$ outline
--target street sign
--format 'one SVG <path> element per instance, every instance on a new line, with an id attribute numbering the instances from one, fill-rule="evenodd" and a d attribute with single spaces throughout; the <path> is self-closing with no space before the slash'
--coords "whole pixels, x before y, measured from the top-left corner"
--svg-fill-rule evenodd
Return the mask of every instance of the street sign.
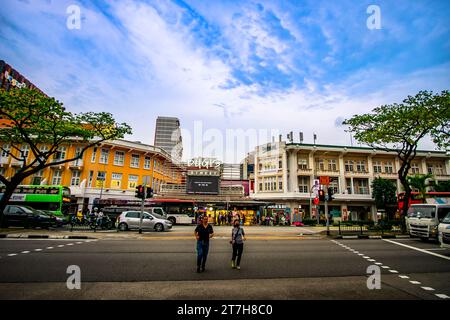
<path id="1" fill-rule="evenodd" d="M 320 178 L 319 176 L 320 184 L 323 185 L 329 185 L 330 183 L 330 177 L 328 176 L 321 176 Z"/>

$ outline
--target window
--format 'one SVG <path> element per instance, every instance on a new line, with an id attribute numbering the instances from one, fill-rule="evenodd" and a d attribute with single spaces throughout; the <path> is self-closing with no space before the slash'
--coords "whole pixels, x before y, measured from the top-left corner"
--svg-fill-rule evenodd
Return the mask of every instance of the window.
<path id="1" fill-rule="evenodd" d="M 138 180 L 138 176 L 136 175 L 128 175 L 128 189 L 135 189 L 137 185 Z"/>
<path id="2" fill-rule="evenodd" d="M 108 164 L 109 153 L 109 149 L 102 148 L 101 150 L 99 163 L 106 164 Z"/>
<path id="3" fill-rule="evenodd" d="M 298 159 L 298 168 L 302 170 L 304 170 L 308 169 L 307 159 Z"/>
<path id="4" fill-rule="evenodd" d="M 330 177 L 330 182 L 329 187 L 333 189 L 333 194 L 335 194 L 339 193 L 339 178 L 337 177 Z"/>
<path id="5" fill-rule="evenodd" d="M 374 173 L 377 174 L 378 172 L 378 174 L 382 172 L 382 165 L 380 161 L 374 161 L 373 166 Z"/>
<path id="6" fill-rule="evenodd" d="M 412 175 L 413 174 L 418 174 L 420 173 L 419 166 L 417 163 L 412 163 L 411 168 Z"/>
<path id="7" fill-rule="evenodd" d="M 81 172 L 77 170 L 75 170 L 72 172 L 71 185 L 72 186 L 79 186 L 80 182 L 80 180 Z"/>
<path id="8" fill-rule="evenodd" d="M 324 161 L 323 159 L 322 159 L 318 161 L 318 166 L 320 171 L 324 171 L 325 170 Z"/>
<path id="9" fill-rule="evenodd" d="M 437 175 L 444 175 L 444 169 L 442 164 L 436 164 L 434 168 L 434 174 Z"/>
<path id="10" fill-rule="evenodd" d="M 144 162 L 144 169 L 150 169 L 151 164 L 151 160 L 150 157 L 145 157 Z"/>
<path id="11" fill-rule="evenodd" d="M 126 215 L 127 218 L 140 218 L 140 212 L 134 211 L 130 212 L 129 211 Z"/>
<path id="12" fill-rule="evenodd" d="M 96 161 L 97 147 L 94 147 L 92 152 L 91 161 L 93 163 L 97 162 Z"/>
<path id="13" fill-rule="evenodd" d="M 93 175 L 94 175 L 93 171 L 89 171 L 88 187 L 92 187 Z"/>
<path id="14" fill-rule="evenodd" d="M 279 181 L 279 191 L 282 191 L 283 189 L 283 182 L 281 181 Z"/>
<path id="15" fill-rule="evenodd" d="M 259 183 L 259 190 L 257 191 L 261 191 L 259 192 L 263 191 L 263 184 L 261 183 Z"/>
<path id="16" fill-rule="evenodd" d="M 354 179 L 355 189 L 355 193 L 358 194 L 369 194 L 368 181 L 367 179 Z"/>
<path id="17" fill-rule="evenodd" d="M 62 175 L 62 171 L 60 170 L 55 170 L 53 176 L 52 181 L 52 185 L 61 185 Z"/>
<path id="18" fill-rule="evenodd" d="M 393 173 L 393 163 L 389 161 L 385 163 L 385 173 Z"/>
<path id="19" fill-rule="evenodd" d="M 328 161 L 328 170 L 331 171 L 337 171 L 337 163 L 335 159 L 331 159 L 329 160 Z"/>
<path id="20" fill-rule="evenodd" d="M 44 170 L 40 170 L 36 173 L 35 174 L 32 179 L 32 185 L 40 185 L 41 181 L 42 181 L 43 171 Z"/>
<path id="21" fill-rule="evenodd" d="M 125 153 L 122 151 L 116 151 L 115 154 L 114 161 L 114 165 L 123 166 L 124 164 Z"/>
<path id="22" fill-rule="evenodd" d="M 345 163 L 345 171 L 348 172 L 353 172 L 354 170 L 354 161 L 352 160 L 346 160 Z"/>
<path id="23" fill-rule="evenodd" d="M 1 157 L 3 158 L 7 158 L 9 156 L 10 150 L 10 145 L 8 144 L 4 144 L 2 148 Z"/>
<path id="24" fill-rule="evenodd" d="M 346 181 L 346 186 L 347 194 L 351 194 L 353 193 L 352 190 L 351 179 L 347 178 Z"/>
<path id="25" fill-rule="evenodd" d="M 279 164 L 279 169 L 282 169 L 283 165 L 282 166 L 282 162 L 280 159 Z"/>
<path id="26" fill-rule="evenodd" d="M 66 159 L 67 148 L 65 147 L 59 147 L 55 155 L 54 159 L 58 161 Z"/>
<path id="27" fill-rule="evenodd" d="M 357 160 L 357 164 L 356 166 L 357 172 L 366 172 L 366 165 L 365 161 L 360 161 L 362 160 L 358 161 Z"/>
<path id="28" fill-rule="evenodd" d="M 112 173 L 111 180 L 111 188 L 115 188 L 119 189 L 121 188 L 122 176 L 123 176 L 122 173 Z"/>
<path id="29" fill-rule="evenodd" d="M 299 192 L 302 193 L 307 193 L 309 192 L 309 188 L 310 178 L 308 177 L 299 177 Z"/>
<path id="30" fill-rule="evenodd" d="M 135 154 L 132 154 L 131 159 L 130 167 L 137 168 L 139 168 L 139 160 L 140 156 Z"/>
<path id="31" fill-rule="evenodd" d="M 433 166 L 428 164 L 427 167 L 427 171 L 429 174 L 433 174 Z"/>
<path id="32" fill-rule="evenodd" d="M 29 152 L 29 146 L 27 145 L 22 145 L 21 148 L 21 154 L 20 158 L 22 158 L 26 160 L 28 158 Z"/>

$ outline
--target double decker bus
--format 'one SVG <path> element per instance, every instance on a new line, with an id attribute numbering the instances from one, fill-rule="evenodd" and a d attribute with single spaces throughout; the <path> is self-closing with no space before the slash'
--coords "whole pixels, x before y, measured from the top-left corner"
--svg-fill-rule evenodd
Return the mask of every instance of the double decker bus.
<path id="1" fill-rule="evenodd" d="M 411 192 L 411 195 L 408 204 L 408 208 L 413 204 L 419 204 L 426 203 L 428 199 L 433 198 L 437 199 L 444 198 L 450 198 L 450 192 L 427 192 L 423 198 L 420 192 Z M 402 212 L 403 206 L 403 201 L 405 196 L 405 192 L 402 192 L 398 194 L 398 207 L 400 212 Z"/>
<path id="2" fill-rule="evenodd" d="M 8 202 L 8 204 L 12 204 L 28 206 L 38 210 L 44 210 L 50 212 L 56 216 L 60 216 L 67 215 L 70 211 L 77 210 L 70 194 L 70 189 L 67 187 L 59 185 L 20 185 L 15 190 Z M 5 186 L 0 186 L 0 198 L 6 190 Z"/>
<path id="3" fill-rule="evenodd" d="M 195 219 L 195 210 L 196 206 L 195 202 L 191 200 L 171 199 L 146 199 L 144 203 L 144 211 L 148 208 L 161 208 L 164 212 L 164 217 L 169 220 L 174 224 L 192 224 Z M 107 199 L 95 199 L 93 206 L 103 210 L 104 213 L 111 217 L 114 221 L 117 216 L 124 211 L 135 210 L 140 210 L 141 206 L 141 200 Z"/>

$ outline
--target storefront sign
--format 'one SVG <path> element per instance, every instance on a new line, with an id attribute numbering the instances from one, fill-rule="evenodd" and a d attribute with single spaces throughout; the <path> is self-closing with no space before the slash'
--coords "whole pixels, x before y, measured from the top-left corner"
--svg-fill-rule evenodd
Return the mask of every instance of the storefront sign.
<path id="1" fill-rule="evenodd" d="M 218 160 L 208 159 L 192 159 L 188 161 L 188 166 L 192 167 L 201 168 L 220 168 L 222 162 Z"/>
<path id="2" fill-rule="evenodd" d="M 11 76 L 8 71 L 5 71 L 5 79 L 9 81 L 13 87 L 14 86 L 15 86 L 19 88 L 23 88 L 26 87 L 26 84 L 18 81 Z"/>

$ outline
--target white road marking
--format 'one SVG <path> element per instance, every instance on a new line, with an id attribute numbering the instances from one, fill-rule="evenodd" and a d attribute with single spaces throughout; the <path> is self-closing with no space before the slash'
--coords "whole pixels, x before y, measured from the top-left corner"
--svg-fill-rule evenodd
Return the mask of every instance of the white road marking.
<path id="1" fill-rule="evenodd" d="M 30 253 L 30 251 L 23 251 L 20 253 L 25 254 Z"/>
<path id="2" fill-rule="evenodd" d="M 64 247 L 64 245 L 58 245 L 58 247 Z"/>
<path id="3" fill-rule="evenodd" d="M 418 281 L 409 281 L 410 283 L 419 285 L 420 284 L 422 283 Z"/>
<path id="4" fill-rule="evenodd" d="M 55 247 L 48 247 L 45 249 L 53 249 Z"/>
<path id="5" fill-rule="evenodd" d="M 364 254 L 359 253 L 358 255 L 360 256 L 364 256 Z"/>
<path id="6" fill-rule="evenodd" d="M 377 265 L 382 265 L 382 263 L 378 262 L 374 263 Z"/>
<path id="7" fill-rule="evenodd" d="M 72 246 L 73 244 L 74 243 L 71 243 L 67 244 L 67 246 Z"/>
<path id="8" fill-rule="evenodd" d="M 377 261 L 374 259 L 368 259 L 368 261 L 373 262 Z"/>
<path id="9" fill-rule="evenodd" d="M 430 287 L 420 287 L 423 289 L 427 291 L 433 291 L 436 290 Z"/>
<path id="10" fill-rule="evenodd" d="M 76 242 L 76 244 L 82 244 L 84 242 Z"/>
<path id="11" fill-rule="evenodd" d="M 399 275 L 400 278 L 405 279 L 409 279 L 409 276 L 403 275 Z"/>
<path id="12" fill-rule="evenodd" d="M 369 256 L 363 256 L 363 258 L 367 259 L 371 259 L 370 258 Z"/>
<path id="13" fill-rule="evenodd" d="M 42 249 L 35 249 L 35 251 L 42 251 Z"/>
<path id="14" fill-rule="evenodd" d="M 16 256 L 18 254 L 13 253 L 12 254 L 8 254 L 8 256 L 12 257 L 10 256 Z"/>
<path id="15" fill-rule="evenodd" d="M 389 270 L 389 272 L 394 273 L 398 273 L 398 271 L 396 270 L 391 270 L 393 269 Z"/>
<path id="16" fill-rule="evenodd" d="M 383 266 L 385 265 L 381 266 L 381 268 L 386 269 L 390 269 L 390 267 L 388 266 Z"/>
<path id="17" fill-rule="evenodd" d="M 450 260 L 450 257 L 449 257 L 432 252 L 428 251 L 427 250 L 418 248 L 394 241 L 386 239 L 381 239 L 384 241 L 395 244 L 401 246 L 424 253 L 432 255 L 438 257 L 448 260 Z"/>
<path id="18" fill-rule="evenodd" d="M 435 294 L 436 296 L 442 299 L 449 299 L 450 297 L 445 294 Z"/>

